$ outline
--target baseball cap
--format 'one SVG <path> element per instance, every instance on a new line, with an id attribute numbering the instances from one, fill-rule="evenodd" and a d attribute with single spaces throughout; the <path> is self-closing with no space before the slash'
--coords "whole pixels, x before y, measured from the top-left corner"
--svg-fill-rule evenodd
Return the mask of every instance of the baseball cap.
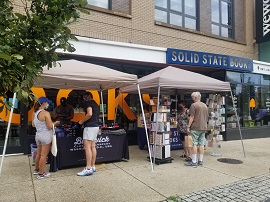
<path id="1" fill-rule="evenodd" d="M 52 101 L 45 97 L 40 97 L 39 99 L 38 97 L 38 102 L 41 104 L 45 102 L 51 103 Z"/>

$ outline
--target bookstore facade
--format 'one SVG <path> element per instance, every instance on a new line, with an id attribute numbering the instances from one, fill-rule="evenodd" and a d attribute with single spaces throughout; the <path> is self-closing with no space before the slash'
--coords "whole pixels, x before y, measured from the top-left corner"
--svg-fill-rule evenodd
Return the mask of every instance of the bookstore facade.
<path id="1" fill-rule="evenodd" d="M 234 99 L 239 117 L 243 138 L 258 138 L 265 137 L 270 134 L 268 130 L 270 121 L 269 114 L 270 100 L 270 88 L 269 90 L 270 79 L 267 68 L 270 68 L 268 63 L 254 62 L 250 59 L 210 53 L 185 50 L 155 47 L 94 39 L 79 37 L 80 41 L 73 43 L 77 51 L 73 54 L 67 55 L 62 59 L 73 59 L 91 63 L 101 65 L 124 72 L 138 75 L 139 78 L 157 71 L 168 66 L 172 66 L 201 74 L 224 81 L 230 82 Z M 119 93 L 116 91 L 111 91 L 104 95 L 104 103 L 108 125 L 113 124 L 116 117 L 116 122 L 129 132 L 128 139 L 136 144 L 136 137 L 137 118 L 140 113 L 140 108 L 138 100 L 138 95 L 132 94 L 121 96 L 121 102 L 117 103 L 117 110 L 115 110 L 115 103 Z M 29 136 L 34 135 L 31 131 L 31 110 L 20 103 L 16 102 L 14 118 L 11 127 L 10 137 L 8 145 L 7 153 L 25 153 L 29 152 Z M 235 115 L 233 109 L 230 93 L 224 94 L 226 98 L 226 114 L 225 118 L 226 133 L 223 140 L 232 140 L 239 139 L 239 133 Z M 41 94 L 49 97 L 57 106 L 57 101 L 62 96 L 71 97 L 80 94 L 72 91 L 67 94 L 64 91 L 52 89 L 43 89 Z M 1 137 L 0 142 L 4 140 L 7 123 L 7 119 L 2 112 L 0 129 L 1 133 Z M 190 102 L 190 94 L 178 94 L 177 99 L 185 99 Z M 143 95 L 143 101 L 145 105 L 149 105 L 149 98 L 153 95 Z M 210 94 L 204 94 L 201 101 L 206 101 Z M 77 106 L 70 98 L 70 103 L 75 109 Z M 91 50 L 86 49 L 91 46 Z M 75 99 L 80 100 L 80 96 Z M 12 94 L 9 98 L 12 99 Z"/>

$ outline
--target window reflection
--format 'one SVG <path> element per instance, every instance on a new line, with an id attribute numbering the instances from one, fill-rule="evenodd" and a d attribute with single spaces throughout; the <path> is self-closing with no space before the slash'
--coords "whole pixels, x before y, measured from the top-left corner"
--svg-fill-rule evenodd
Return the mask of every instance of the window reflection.
<path id="1" fill-rule="evenodd" d="M 155 16 L 156 20 L 162 22 L 167 23 L 167 12 L 156 9 L 155 10 Z"/>
<path id="2" fill-rule="evenodd" d="M 190 15 L 196 17 L 196 1 L 194 0 L 187 0 L 189 1 L 185 1 L 185 14 Z"/>
<path id="3" fill-rule="evenodd" d="M 232 72 L 228 71 L 226 73 L 226 81 L 229 81 L 235 83 L 241 83 L 242 79 L 241 81 L 241 73 L 236 72 Z"/>
<path id="4" fill-rule="evenodd" d="M 196 20 L 189 18 L 185 18 L 185 27 L 191 29 L 196 29 Z"/>
<path id="5" fill-rule="evenodd" d="M 211 11 L 212 17 L 211 15 L 212 22 L 216 22 L 219 23 L 219 0 L 212 0 Z"/>
<path id="6" fill-rule="evenodd" d="M 88 4 L 91 5 L 107 9 L 109 9 L 109 0 L 87 0 Z"/>
<path id="7" fill-rule="evenodd" d="M 182 26 L 182 16 L 174 14 L 170 14 L 170 18 L 171 24 L 179 26 Z"/>
<path id="8" fill-rule="evenodd" d="M 270 75 L 261 75 L 261 85 L 270 85 Z"/>
<path id="9" fill-rule="evenodd" d="M 227 25 L 228 25 L 229 20 L 228 22 L 229 15 L 228 14 L 229 10 L 228 7 L 228 3 L 226 2 L 221 2 L 221 7 L 222 21 L 221 20 L 222 24 Z"/>
<path id="10" fill-rule="evenodd" d="M 182 12 L 182 0 L 171 0 L 171 9 L 175 11 Z"/>
<path id="11" fill-rule="evenodd" d="M 222 27 L 221 28 L 221 36 L 228 38 L 229 34 L 228 28 Z"/>
<path id="12" fill-rule="evenodd" d="M 247 73 L 243 73 L 243 75 L 244 83 L 255 84 L 260 84 L 260 77 L 261 79 L 260 75 Z"/>
<path id="13" fill-rule="evenodd" d="M 156 0 L 155 3 L 156 6 L 164 8 L 167 8 L 167 0 Z"/>

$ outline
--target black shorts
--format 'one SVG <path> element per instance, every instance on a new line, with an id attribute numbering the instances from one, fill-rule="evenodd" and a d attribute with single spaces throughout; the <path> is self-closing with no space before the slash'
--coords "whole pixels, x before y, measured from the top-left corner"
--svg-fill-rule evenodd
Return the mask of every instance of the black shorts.
<path id="1" fill-rule="evenodd" d="M 185 136 L 189 136 L 188 135 L 187 133 L 179 133 L 180 135 L 180 140 L 183 141 L 185 140 Z"/>

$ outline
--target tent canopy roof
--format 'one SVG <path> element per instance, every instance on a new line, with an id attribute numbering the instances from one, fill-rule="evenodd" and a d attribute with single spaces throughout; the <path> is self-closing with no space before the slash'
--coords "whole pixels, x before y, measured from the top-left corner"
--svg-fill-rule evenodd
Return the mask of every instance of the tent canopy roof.
<path id="1" fill-rule="evenodd" d="M 60 89 L 93 90 L 105 90 L 114 88 L 118 88 L 136 83 L 137 81 L 137 75 L 129 74 L 125 73 L 102 66 L 83 62 L 75 60 L 61 60 L 63 61 L 58 61 L 57 66 L 50 69 L 46 67 L 43 68 L 43 73 L 37 80 L 34 86 L 37 87 Z"/>
<path id="2" fill-rule="evenodd" d="M 189 93 L 194 91 L 207 92 L 214 92 L 229 91 L 231 90 L 229 82 L 225 82 L 203 75 L 185 70 L 177 68 L 170 66 L 153 73 L 138 79 L 139 86 L 142 93 L 157 94 L 157 88 L 159 85 L 161 89 L 161 93 L 171 94 L 184 93 Z M 131 86 L 124 87 L 120 89 L 120 92 L 136 93 L 138 87 L 134 85 L 129 85 Z"/>

